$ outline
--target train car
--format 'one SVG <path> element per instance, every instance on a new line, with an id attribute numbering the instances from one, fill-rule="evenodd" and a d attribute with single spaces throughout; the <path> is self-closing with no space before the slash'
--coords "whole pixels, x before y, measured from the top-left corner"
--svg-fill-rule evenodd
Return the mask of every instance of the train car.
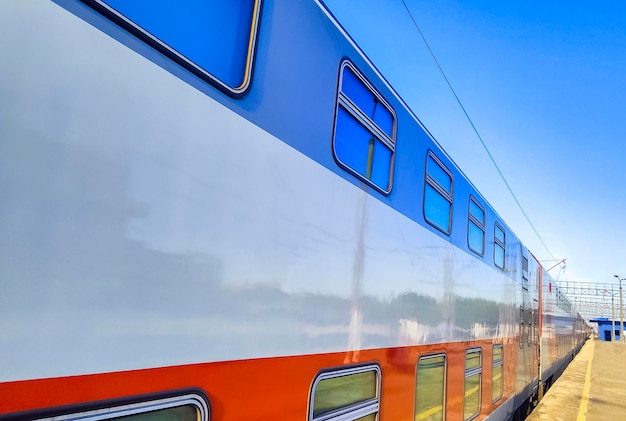
<path id="1" fill-rule="evenodd" d="M 554 280 L 544 270 L 543 275 L 545 280 L 542 288 L 543 294 L 543 300 L 541 346 L 541 356 L 542 378 L 544 390 L 547 390 L 564 370 L 580 349 L 586 340 L 590 337 L 592 330 L 585 321 L 576 311 L 570 300 Z"/>
<path id="2" fill-rule="evenodd" d="M 572 350 L 584 339 L 561 325 L 554 299 L 545 289 L 545 271 L 336 20 L 322 1 L 233 0 L 228 2 L 119 0 L 5 0 L 0 3 L 0 222 L 0 419 L 117 420 L 381 420 L 504 420 L 518 417 L 530 406 L 544 380 L 541 375 L 565 356 L 544 358 L 541 346 L 551 349 L 568 338 Z M 544 301 L 550 308 L 542 318 Z"/>

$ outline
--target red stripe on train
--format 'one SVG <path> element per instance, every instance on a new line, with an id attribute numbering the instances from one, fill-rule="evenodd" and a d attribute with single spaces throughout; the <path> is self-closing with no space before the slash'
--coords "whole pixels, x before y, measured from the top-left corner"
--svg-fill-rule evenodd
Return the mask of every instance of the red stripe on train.
<path id="1" fill-rule="evenodd" d="M 445 352 L 447 356 L 447 416 L 451 419 L 462 419 L 465 353 L 466 349 L 479 346 L 483 348 L 482 400 L 481 419 L 514 393 L 518 343 L 516 339 L 504 340 L 505 385 L 503 397 L 493 406 L 491 402 L 492 345 L 499 342 L 490 340 L 359 351 L 196 364 L 118 372 L 0 383 L 0 414 L 54 407 L 155 393 L 184 388 L 201 388 L 209 396 L 213 420 L 286 419 L 306 419 L 311 383 L 320 369 L 364 362 L 378 362 L 382 368 L 381 419 L 412 419 L 414 410 L 415 371 L 418 358 L 425 354 Z"/>

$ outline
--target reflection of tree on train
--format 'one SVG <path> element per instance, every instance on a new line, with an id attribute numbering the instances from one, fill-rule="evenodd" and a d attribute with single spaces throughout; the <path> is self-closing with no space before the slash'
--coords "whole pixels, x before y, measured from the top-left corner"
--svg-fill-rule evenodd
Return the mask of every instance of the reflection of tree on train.
<path id="1" fill-rule="evenodd" d="M 456 314 L 463 316 L 461 317 L 457 317 L 456 323 L 459 328 L 467 329 L 471 328 L 475 324 L 481 324 L 493 328 L 497 327 L 499 320 L 499 310 L 498 305 L 496 302 L 478 298 L 457 298 L 455 302 L 456 310 Z"/>

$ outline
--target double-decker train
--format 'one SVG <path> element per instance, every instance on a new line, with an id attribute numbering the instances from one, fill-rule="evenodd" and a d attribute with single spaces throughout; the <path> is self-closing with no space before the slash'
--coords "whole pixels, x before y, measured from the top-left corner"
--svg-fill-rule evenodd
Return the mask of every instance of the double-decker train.
<path id="1" fill-rule="evenodd" d="M 590 330 L 549 275 L 441 147 L 320 0 L 167 1 L 163 0 L 2 0 L 0 8 L 0 419 L 117 420 L 305 420 L 309 421 L 392 420 L 503 420 L 520 418 L 582 346 Z"/>

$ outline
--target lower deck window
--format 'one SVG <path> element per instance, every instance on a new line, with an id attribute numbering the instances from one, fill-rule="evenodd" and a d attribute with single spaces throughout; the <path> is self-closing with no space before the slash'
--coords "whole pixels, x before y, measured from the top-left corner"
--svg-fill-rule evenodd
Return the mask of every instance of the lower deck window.
<path id="1" fill-rule="evenodd" d="M 495 345 L 493 349 L 492 360 L 492 403 L 496 402 L 502 397 L 503 391 L 504 372 L 503 371 L 503 345 Z"/>
<path id="2" fill-rule="evenodd" d="M 71 420 L 89 421 L 112 420 L 135 421 L 210 421 L 210 413 L 209 406 L 202 397 L 196 394 L 189 394 L 176 397 L 137 402 L 132 404 L 113 406 L 102 409 L 90 410 L 62 415 L 55 414 L 54 416 L 39 419 L 42 420 L 62 420 L 66 421 Z"/>
<path id="3" fill-rule="evenodd" d="M 122 421 L 198 421 L 198 409 L 190 405 L 180 406 L 180 407 L 164 409 L 124 416 Z"/>
<path id="4" fill-rule="evenodd" d="M 425 356 L 420 358 L 417 365 L 415 399 L 415 420 L 441 421 L 445 420 L 445 402 L 446 380 L 446 356 L 442 354 Z"/>
<path id="5" fill-rule="evenodd" d="M 464 402 L 463 419 L 466 421 L 474 418 L 480 413 L 481 393 L 482 356 L 482 351 L 479 347 L 474 349 L 471 349 L 466 352 L 465 365 L 464 396 Z"/>
<path id="6" fill-rule="evenodd" d="M 322 421 L 330 420 L 353 421 L 361 420 L 366 421 L 377 421 L 380 401 L 380 368 L 376 365 L 367 366 L 354 367 L 323 372 L 317 376 L 313 383 L 309 407 L 309 421 Z"/>

